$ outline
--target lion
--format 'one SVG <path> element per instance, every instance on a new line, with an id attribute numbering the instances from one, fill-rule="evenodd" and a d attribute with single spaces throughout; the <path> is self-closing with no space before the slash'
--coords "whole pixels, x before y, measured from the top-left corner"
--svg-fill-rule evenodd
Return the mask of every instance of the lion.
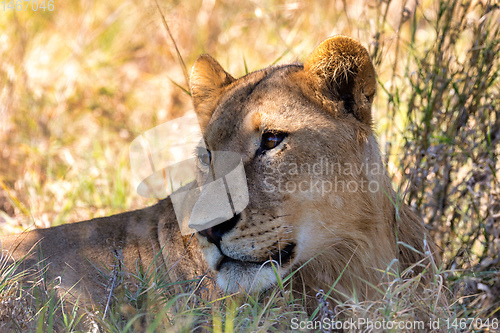
<path id="1" fill-rule="evenodd" d="M 399 273 L 409 268 L 413 273 L 426 269 L 425 258 L 437 262 L 436 249 L 421 220 L 397 197 L 382 161 L 373 128 L 371 109 L 376 90 L 376 74 L 367 50 L 356 40 L 343 36 L 335 36 L 320 43 L 305 62 L 271 66 L 236 79 L 224 70 L 218 62 L 208 55 L 199 55 L 190 73 L 190 87 L 193 104 L 202 130 L 205 149 L 198 155 L 196 183 L 201 186 L 217 156 L 216 151 L 235 151 L 241 158 L 247 180 L 249 200 L 245 209 L 224 222 L 199 231 L 193 236 L 181 236 L 170 197 L 153 206 L 126 213 L 1 238 L 2 247 L 16 260 L 24 259 L 23 268 L 44 266 L 48 279 L 61 278 L 61 290 L 101 308 L 111 292 L 100 273 L 103 267 L 119 267 L 124 271 L 133 271 L 140 260 L 144 266 L 165 265 L 173 281 L 213 274 L 220 291 L 254 293 L 266 290 L 290 274 L 295 287 L 306 292 L 306 297 L 313 300 L 318 292 L 334 289 L 334 297 L 368 299 L 376 296 L 373 287 L 388 279 L 390 271 Z"/>
<path id="2" fill-rule="evenodd" d="M 264 290 L 277 282 L 275 268 L 283 278 L 302 265 L 308 265 L 297 274 L 309 297 L 321 290 L 328 291 L 334 284 L 338 295 L 355 296 L 361 300 L 373 297 L 374 289 L 384 278 L 391 263 L 398 261 L 393 269 L 401 271 L 421 261 L 435 249 L 421 221 L 396 195 L 381 159 L 380 152 L 373 130 L 371 107 L 376 89 L 376 74 L 367 50 L 358 42 L 348 37 L 338 36 L 323 41 L 303 63 L 268 67 L 235 80 L 209 55 L 200 56 L 194 64 L 190 79 L 193 103 L 199 119 L 208 151 L 234 150 L 241 154 L 248 180 L 250 203 L 244 211 L 223 223 L 198 233 L 199 245 L 211 270 L 215 272 L 219 287 L 228 292 Z M 206 157 L 200 160 L 200 165 L 207 164 Z M 200 175 L 208 169 L 199 167 Z M 424 249 L 424 238 L 429 246 Z"/>

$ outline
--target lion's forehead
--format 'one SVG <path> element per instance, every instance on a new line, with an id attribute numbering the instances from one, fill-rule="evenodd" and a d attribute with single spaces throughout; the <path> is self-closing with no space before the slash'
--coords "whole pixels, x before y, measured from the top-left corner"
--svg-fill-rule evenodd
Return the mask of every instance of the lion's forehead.
<path id="1" fill-rule="evenodd" d="M 276 130 L 290 130 L 292 115 L 287 115 L 287 111 L 297 106 L 297 102 L 306 103 L 306 99 L 296 92 L 299 88 L 296 82 L 293 82 L 293 74 L 302 68 L 298 64 L 278 67 L 270 67 L 260 71 L 252 73 L 235 81 L 220 98 L 205 132 L 205 138 L 214 150 L 224 150 L 248 142 L 249 137 L 270 126 L 274 126 Z"/>

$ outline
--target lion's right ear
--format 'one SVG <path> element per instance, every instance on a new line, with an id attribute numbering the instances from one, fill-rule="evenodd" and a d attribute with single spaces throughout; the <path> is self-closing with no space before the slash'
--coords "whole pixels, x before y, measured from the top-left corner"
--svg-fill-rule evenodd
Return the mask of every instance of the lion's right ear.
<path id="1" fill-rule="evenodd" d="M 210 56 L 205 54 L 198 57 L 193 66 L 190 77 L 190 87 L 194 108 L 198 118 L 202 131 L 204 131 L 214 111 L 216 104 L 223 92 L 223 88 L 236 80 L 231 75 L 227 73 L 215 59 Z"/>
<path id="2" fill-rule="evenodd" d="M 333 108 L 334 112 L 342 111 L 345 115 L 350 114 L 363 123 L 370 125 L 372 121 L 371 112 L 371 106 L 376 89 L 376 78 L 375 71 L 367 50 L 357 41 L 349 37 L 341 36 L 336 36 L 321 42 L 307 59 L 304 65 L 304 69 L 313 80 L 315 89 L 319 92 L 319 96 L 323 99 L 324 104 L 334 103 L 337 107 Z"/>

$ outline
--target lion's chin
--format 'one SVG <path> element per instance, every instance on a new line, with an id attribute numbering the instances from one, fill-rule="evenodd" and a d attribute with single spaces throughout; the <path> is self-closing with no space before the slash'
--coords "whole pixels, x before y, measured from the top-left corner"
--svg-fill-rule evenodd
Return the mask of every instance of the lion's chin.
<path id="1" fill-rule="evenodd" d="M 255 293 L 269 288 L 277 283 L 277 276 L 283 277 L 292 267 L 296 257 L 294 250 L 296 246 L 295 243 L 291 243 L 275 254 L 264 260 L 254 260 L 254 261 L 235 259 L 223 254 L 216 245 L 211 244 L 203 249 L 204 256 L 211 269 L 217 273 L 216 282 L 222 290 L 229 293 L 233 293 L 241 291 L 248 293 Z M 240 254 L 239 258 L 244 258 Z"/>
<path id="2" fill-rule="evenodd" d="M 275 271 L 270 263 L 262 265 L 251 263 L 229 261 L 220 266 L 217 276 L 217 283 L 222 290 L 228 293 L 235 293 L 241 291 L 248 293 L 255 293 L 267 289 L 276 284 L 277 280 Z M 281 270 L 275 264 L 275 268 L 279 271 Z"/>

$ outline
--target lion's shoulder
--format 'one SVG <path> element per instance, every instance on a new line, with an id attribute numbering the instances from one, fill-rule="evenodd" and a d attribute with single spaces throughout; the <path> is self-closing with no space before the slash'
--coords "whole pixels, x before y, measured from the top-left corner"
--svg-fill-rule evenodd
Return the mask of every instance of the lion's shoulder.
<path id="1" fill-rule="evenodd" d="M 179 281 L 188 280 L 207 273 L 207 268 L 196 243 L 196 239 L 180 236 L 171 201 L 167 198 L 150 207 L 106 217 L 97 218 L 86 221 L 68 224 L 50 228 L 30 231 L 15 235 L 4 236 L 0 238 L 3 255 L 12 263 L 16 263 L 19 272 L 24 271 L 44 276 L 45 281 L 59 280 L 58 292 L 67 299 L 92 304 L 101 304 L 109 298 L 110 288 L 114 278 L 136 276 L 138 267 L 147 272 L 165 271 L 171 281 Z"/>

